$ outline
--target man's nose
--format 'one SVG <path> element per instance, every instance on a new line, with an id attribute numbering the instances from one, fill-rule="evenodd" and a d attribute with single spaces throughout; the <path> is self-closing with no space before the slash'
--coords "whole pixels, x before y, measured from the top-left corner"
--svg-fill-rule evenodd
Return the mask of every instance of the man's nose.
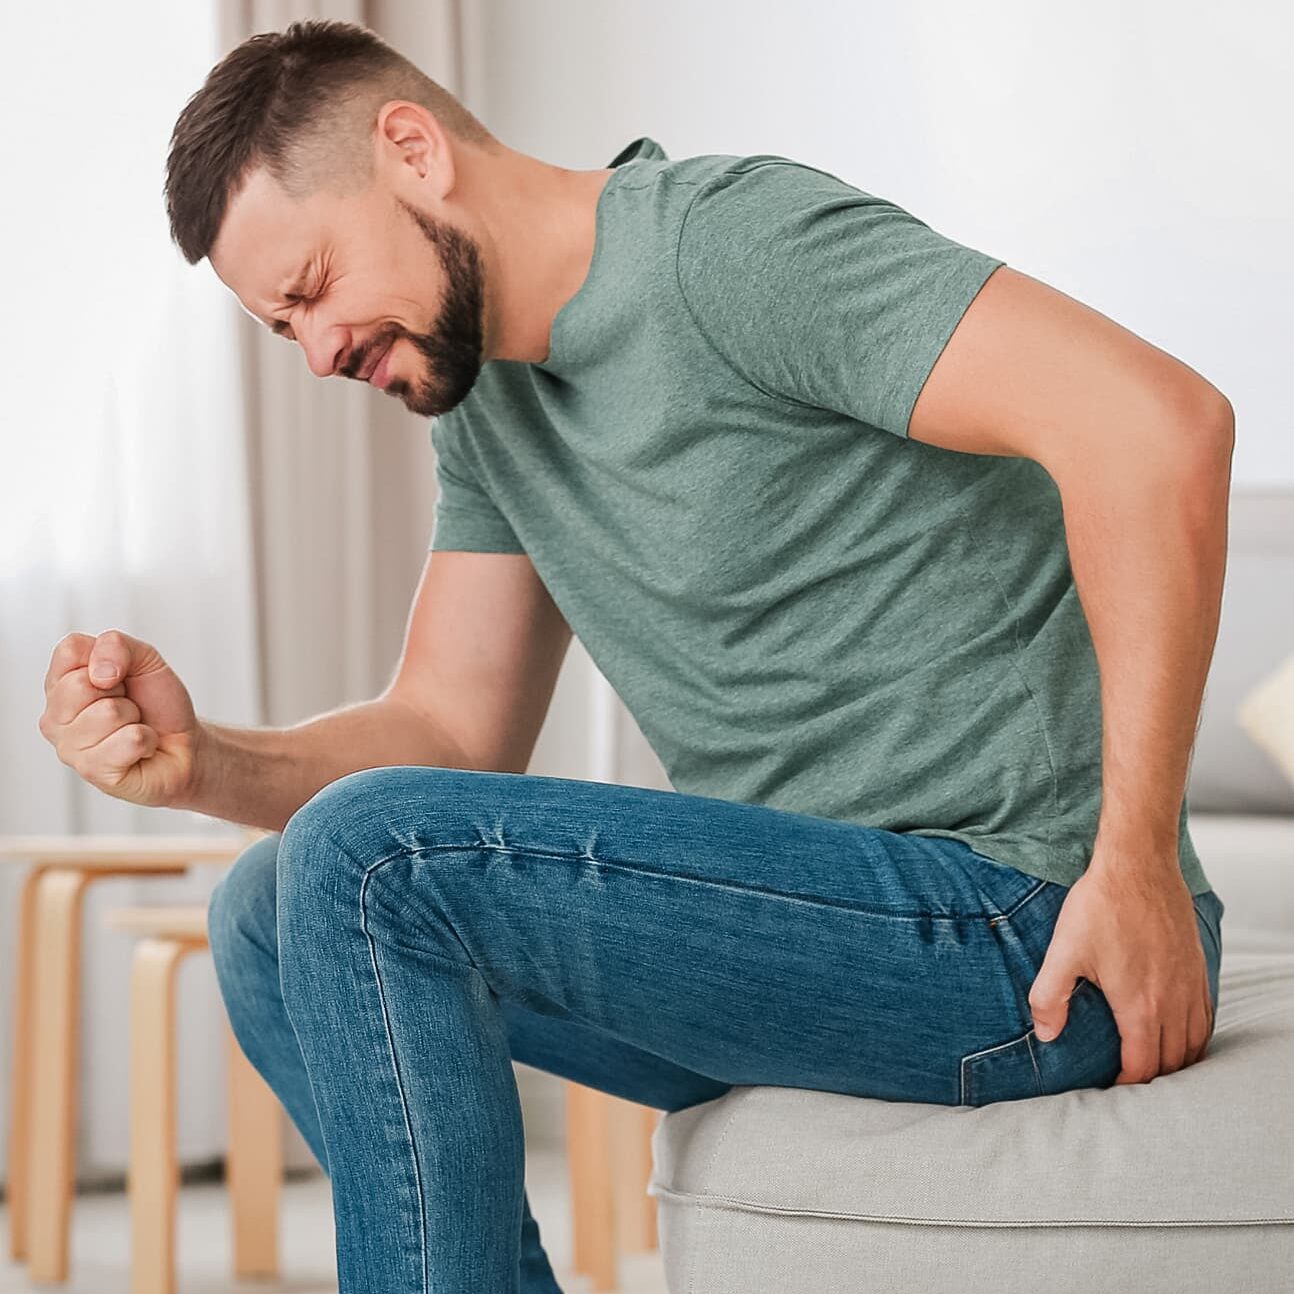
<path id="1" fill-rule="evenodd" d="M 346 354 L 345 331 L 337 327 L 312 327 L 308 324 L 303 328 L 297 328 L 294 323 L 294 330 L 305 353 L 308 365 L 314 375 L 324 378 L 333 375 Z"/>

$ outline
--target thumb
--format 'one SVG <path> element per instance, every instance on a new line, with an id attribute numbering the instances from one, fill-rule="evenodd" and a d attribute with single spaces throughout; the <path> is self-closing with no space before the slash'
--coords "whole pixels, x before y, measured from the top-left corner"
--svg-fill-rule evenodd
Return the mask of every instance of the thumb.
<path id="1" fill-rule="evenodd" d="M 92 648 L 88 664 L 89 679 L 98 686 L 107 688 L 126 676 L 129 668 L 131 651 L 129 643 L 120 631 L 111 630 L 99 636 Z"/>
<path id="2" fill-rule="evenodd" d="M 1059 972 L 1045 974 L 1045 970 L 1036 979 L 1029 995 L 1029 1005 L 1033 1018 L 1035 1035 L 1040 1042 L 1051 1042 L 1062 1033 L 1067 1022 L 1069 997 L 1076 986 L 1076 976 Z"/>
<path id="3" fill-rule="evenodd" d="M 101 658 L 92 659 L 89 669 L 90 680 L 96 684 L 105 686 L 114 683 L 118 676 L 118 666 L 112 661 Z"/>

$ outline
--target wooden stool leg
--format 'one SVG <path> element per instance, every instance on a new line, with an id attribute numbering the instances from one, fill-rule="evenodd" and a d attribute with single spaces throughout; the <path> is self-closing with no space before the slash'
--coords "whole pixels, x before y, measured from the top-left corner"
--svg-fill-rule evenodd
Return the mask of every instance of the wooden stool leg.
<path id="1" fill-rule="evenodd" d="M 656 1110 L 616 1096 L 607 1096 L 611 1106 L 611 1159 L 616 1218 L 616 1251 L 622 1254 L 636 1254 L 656 1247 L 655 1202 L 647 1193 L 647 1184 L 651 1177 L 651 1132 L 656 1123 Z"/>
<path id="2" fill-rule="evenodd" d="M 132 1294 L 172 1294 L 175 1287 L 175 1219 L 178 1172 L 175 1139 L 175 984 L 177 967 L 190 946 L 174 939 L 145 939 L 135 949 L 131 980 L 130 1056 L 130 1156 L 128 1180 L 132 1230 Z"/>
<path id="3" fill-rule="evenodd" d="M 640 1111 L 640 1128 L 642 1163 L 642 1174 L 639 1185 L 642 1234 L 645 1250 L 655 1250 L 659 1248 L 659 1238 L 656 1199 L 647 1193 L 654 1165 L 652 1143 L 654 1134 L 663 1112 L 651 1107 L 642 1107 Z"/>
<path id="4" fill-rule="evenodd" d="M 573 1081 L 567 1081 L 567 1149 L 573 1219 L 573 1258 L 576 1272 L 591 1276 L 596 1291 L 614 1290 L 617 1281 L 613 1185 L 610 1157 L 610 1121 L 611 1097 Z"/>
<path id="5" fill-rule="evenodd" d="M 617 1098 L 608 1098 L 613 1101 L 614 1133 L 613 1137 L 616 1231 L 619 1250 L 626 1253 L 654 1250 L 658 1244 L 655 1215 L 655 1200 L 645 1192 L 652 1172 L 651 1139 L 658 1113 L 655 1109 Z"/>
<path id="6" fill-rule="evenodd" d="M 80 1000 L 80 917 L 87 876 L 81 872 L 53 867 L 44 871 L 36 888 L 34 983 L 31 999 L 32 1090 L 30 1096 L 31 1117 L 25 1154 L 29 1157 L 26 1229 L 30 1279 L 40 1282 L 66 1281 L 69 1262 L 69 1227 L 74 1178 L 74 1141 Z"/>
<path id="7" fill-rule="evenodd" d="M 226 1021 L 228 1069 L 229 1147 L 226 1171 L 232 1221 L 234 1270 L 236 1277 L 275 1276 L 278 1272 L 279 1199 L 283 1171 L 281 1107 L 276 1095 L 245 1056 L 231 1028 Z"/>
<path id="8" fill-rule="evenodd" d="M 13 1041 L 7 1179 L 10 1255 L 15 1262 L 25 1261 L 28 1254 L 29 1179 L 30 1165 L 29 1143 L 34 1059 L 32 1032 L 33 1017 L 31 996 L 34 991 L 38 885 L 44 868 L 31 866 L 24 879 L 20 896 L 17 923 Z"/>

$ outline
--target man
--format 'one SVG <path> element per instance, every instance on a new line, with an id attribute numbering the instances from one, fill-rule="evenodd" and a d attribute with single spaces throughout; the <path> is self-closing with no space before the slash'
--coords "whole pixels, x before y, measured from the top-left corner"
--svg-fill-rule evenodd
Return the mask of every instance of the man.
<path id="1" fill-rule="evenodd" d="M 212 900 L 211 945 L 235 1031 L 332 1176 L 341 1290 L 556 1290 L 526 1198 L 513 1058 L 666 1110 L 714 1098 L 735 1083 L 781 1083 L 891 1099 L 968 1105 L 1167 1075 L 1202 1058 L 1213 1026 L 1221 910 L 1187 832 L 1185 778 L 1220 607 L 1233 424 L 1229 402 L 1198 374 L 1104 317 L 826 172 L 772 155 L 671 158 L 644 136 L 595 171 L 560 169 L 506 147 L 449 95 L 364 29 L 318 22 L 252 38 L 222 60 L 176 122 L 166 192 L 174 237 L 190 262 L 206 257 L 251 315 L 301 347 L 314 374 L 366 380 L 433 418 L 440 490 L 435 531 L 397 675 L 381 697 L 281 732 L 202 723 L 158 650 L 125 634 L 71 635 L 55 651 L 42 730 L 87 780 L 136 803 L 181 805 L 273 831 L 244 854 Z M 661 755 L 672 792 L 524 774 L 571 634 L 577 633 Z"/>

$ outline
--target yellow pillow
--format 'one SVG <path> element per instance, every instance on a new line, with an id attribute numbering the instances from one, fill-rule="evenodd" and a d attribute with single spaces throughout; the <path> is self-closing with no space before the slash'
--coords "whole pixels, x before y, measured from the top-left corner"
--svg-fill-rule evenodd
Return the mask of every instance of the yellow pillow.
<path id="1" fill-rule="evenodd" d="M 1284 774 L 1294 783 L 1294 654 L 1257 685 L 1241 701 L 1237 714 L 1240 725 L 1255 742 L 1272 757 Z"/>

